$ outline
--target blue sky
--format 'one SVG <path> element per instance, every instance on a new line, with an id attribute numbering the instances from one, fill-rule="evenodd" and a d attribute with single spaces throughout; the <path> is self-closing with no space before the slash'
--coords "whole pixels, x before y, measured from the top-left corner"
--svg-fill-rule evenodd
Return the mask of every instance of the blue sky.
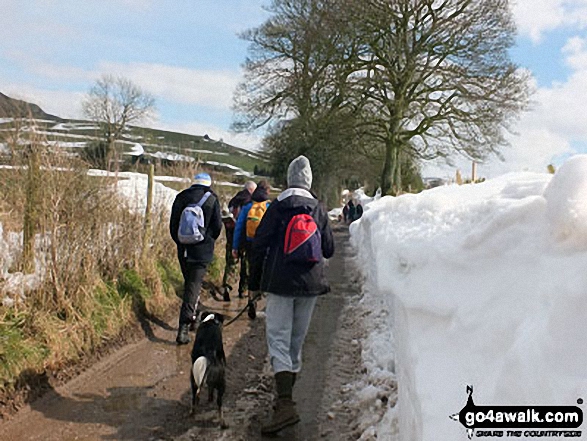
<path id="1" fill-rule="evenodd" d="M 81 117 L 80 102 L 94 80 L 104 73 L 122 74 L 152 93 L 157 101 L 158 113 L 148 124 L 159 128 L 209 135 L 244 147 L 255 148 L 259 143 L 258 135 L 237 135 L 230 133 L 232 92 L 242 76 L 240 67 L 246 56 L 246 43 L 238 38 L 237 33 L 261 23 L 268 16 L 262 7 L 268 0 L 82 0 L 3 0 L 0 22 L 0 92 L 37 103 L 46 111 L 65 117 Z M 587 151 L 587 113 L 584 108 L 587 97 L 587 0 L 517 0 L 513 9 L 519 31 L 516 47 L 512 51 L 513 60 L 532 72 L 536 89 L 534 110 L 523 116 L 512 139 L 512 147 L 503 153 L 507 162 L 491 161 L 479 168 L 487 176 L 515 170 L 543 170 L 549 162 L 560 163 L 561 159 L 577 152 Z M 430 174 L 452 173 L 455 169 L 429 166 Z M 457 161 L 462 168 L 468 167 L 465 162 Z"/>

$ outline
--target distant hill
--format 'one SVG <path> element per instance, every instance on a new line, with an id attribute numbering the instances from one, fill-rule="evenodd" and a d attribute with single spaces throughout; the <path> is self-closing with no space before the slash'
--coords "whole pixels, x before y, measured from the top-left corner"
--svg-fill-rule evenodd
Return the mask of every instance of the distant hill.
<path id="1" fill-rule="evenodd" d="M 213 140 L 207 134 L 193 135 L 135 126 L 128 126 L 117 144 L 123 158 L 135 157 L 134 161 L 144 160 L 160 162 L 169 165 L 197 161 L 208 170 L 244 178 L 256 175 L 267 175 L 270 167 L 267 155 L 262 152 L 254 152 L 225 143 L 222 139 Z M 12 127 L 14 118 L 27 118 L 30 114 L 35 122 L 33 130 L 44 135 L 49 143 L 67 150 L 74 154 L 79 154 L 80 150 L 98 142 L 102 138 L 98 125 L 93 121 L 65 119 L 45 113 L 39 106 L 12 98 L 0 93 L 0 149 L 2 145 L 2 132 Z"/>
<path id="2" fill-rule="evenodd" d="M 11 98 L 1 93 L 0 94 L 0 118 L 27 118 L 31 115 L 34 119 L 51 120 L 60 121 L 61 118 L 45 113 L 38 105 Z"/>

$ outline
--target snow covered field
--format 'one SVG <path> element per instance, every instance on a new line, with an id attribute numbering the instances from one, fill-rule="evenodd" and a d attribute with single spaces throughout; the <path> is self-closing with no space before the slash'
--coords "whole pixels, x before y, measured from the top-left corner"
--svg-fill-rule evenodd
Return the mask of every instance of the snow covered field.
<path id="1" fill-rule="evenodd" d="M 399 397 L 397 409 L 389 409 L 382 421 L 374 422 L 367 432 L 385 440 L 397 439 L 390 429 L 395 419 L 402 441 L 437 440 L 455 441 L 468 439 L 464 427 L 448 417 L 464 408 L 467 400 L 466 385 L 473 385 L 475 405 L 576 405 L 578 399 L 587 397 L 587 242 L 587 155 L 571 157 L 554 175 L 525 173 L 510 174 L 476 185 L 438 187 L 419 194 L 382 198 L 369 204 L 361 220 L 351 225 L 351 234 L 366 281 L 364 304 L 377 312 L 368 324 L 371 334 L 363 344 L 363 356 L 367 372 L 359 394 L 378 387 L 376 379 L 397 376 Z M 366 410 L 363 419 L 368 419 L 370 412 Z"/>

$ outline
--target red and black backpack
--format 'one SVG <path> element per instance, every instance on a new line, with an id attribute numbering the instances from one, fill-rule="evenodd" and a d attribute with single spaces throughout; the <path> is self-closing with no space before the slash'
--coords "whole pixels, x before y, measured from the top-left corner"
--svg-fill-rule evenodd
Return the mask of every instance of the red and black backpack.
<path id="1" fill-rule="evenodd" d="M 284 252 L 286 263 L 305 264 L 314 265 L 322 260 L 321 233 L 313 217 L 309 214 L 296 214 L 290 220 L 285 231 Z"/>

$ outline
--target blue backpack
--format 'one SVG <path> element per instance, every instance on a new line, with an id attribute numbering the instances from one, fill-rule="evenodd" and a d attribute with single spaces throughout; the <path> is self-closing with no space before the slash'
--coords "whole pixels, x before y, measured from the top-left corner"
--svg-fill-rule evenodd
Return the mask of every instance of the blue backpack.
<path id="1" fill-rule="evenodd" d="M 211 195 L 211 192 L 206 192 L 200 201 L 196 204 L 191 204 L 185 207 L 181 215 L 178 232 L 178 240 L 181 244 L 188 245 L 194 245 L 204 240 L 206 231 L 205 230 L 205 219 L 202 207 Z"/>

